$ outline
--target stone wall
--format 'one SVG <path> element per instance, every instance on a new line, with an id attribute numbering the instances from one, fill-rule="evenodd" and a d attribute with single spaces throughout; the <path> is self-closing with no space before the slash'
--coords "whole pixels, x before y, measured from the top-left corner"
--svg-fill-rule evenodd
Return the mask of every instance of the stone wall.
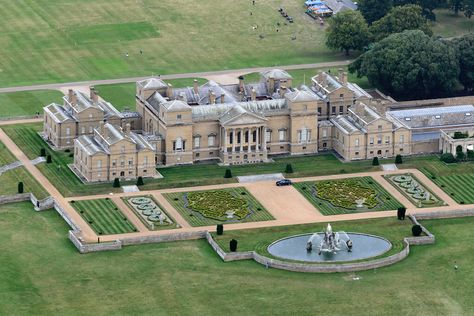
<path id="1" fill-rule="evenodd" d="M 206 238 L 206 231 L 197 231 L 195 232 L 179 232 L 162 235 L 141 236 L 135 237 L 129 237 L 121 239 L 120 240 L 123 246 L 132 245 L 152 243 L 159 243 L 164 242 L 179 241 L 201 239 Z"/>
<path id="2" fill-rule="evenodd" d="M 461 210 L 441 211 L 437 212 L 421 213 L 416 214 L 416 219 L 420 220 L 435 219 L 448 218 L 469 217 L 474 216 L 474 209 L 468 209 L 466 210 Z"/>
<path id="3" fill-rule="evenodd" d="M 0 196 L 0 204 L 6 204 L 10 203 L 21 202 L 30 200 L 31 193 L 22 193 L 21 194 L 9 195 L 4 195 Z"/>
<path id="4" fill-rule="evenodd" d="M 79 235 L 79 232 L 74 230 L 70 230 L 68 235 L 70 240 L 74 244 L 81 254 L 93 252 L 106 251 L 114 250 L 118 250 L 122 249 L 122 244 L 120 240 L 112 241 L 114 242 L 94 243 L 92 244 L 84 243 L 82 239 Z"/>
<path id="5" fill-rule="evenodd" d="M 21 193 L 21 194 L 7 195 L 0 196 L 0 204 L 14 203 L 16 202 L 31 201 L 36 211 L 40 211 L 52 208 L 54 203 L 54 199 L 52 197 L 48 197 L 42 200 L 38 200 L 33 193 Z"/>

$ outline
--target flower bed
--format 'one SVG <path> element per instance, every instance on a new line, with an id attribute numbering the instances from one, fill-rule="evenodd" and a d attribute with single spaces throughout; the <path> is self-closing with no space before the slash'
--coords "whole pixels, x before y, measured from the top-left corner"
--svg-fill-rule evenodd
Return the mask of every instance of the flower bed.
<path id="1" fill-rule="evenodd" d="M 445 205 L 444 201 L 438 198 L 435 194 L 430 191 L 417 179 L 411 174 L 406 174 L 402 175 L 388 175 L 384 177 L 403 194 L 417 207 L 429 207 Z"/>
<path id="2" fill-rule="evenodd" d="M 272 220 L 273 218 L 253 196 L 244 188 L 233 188 L 226 189 L 203 191 L 181 192 L 164 194 L 165 197 L 186 220 L 193 226 L 201 226 L 212 225 L 220 223 L 234 223 L 254 221 Z"/>
<path id="3" fill-rule="evenodd" d="M 126 203 L 150 230 L 165 229 L 175 228 L 176 226 L 173 220 L 158 204 L 151 196 L 142 196 L 144 197 L 122 198 Z"/>
<path id="4" fill-rule="evenodd" d="M 372 211 L 395 210 L 399 207 L 403 206 L 393 197 L 379 184 L 371 177 L 362 177 L 358 178 L 352 178 L 337 180 L 325 180 L 313 182 L 303 182 L 295 183 L 294 187 L 306 198 L 324 215 L 332 215 Z"/>

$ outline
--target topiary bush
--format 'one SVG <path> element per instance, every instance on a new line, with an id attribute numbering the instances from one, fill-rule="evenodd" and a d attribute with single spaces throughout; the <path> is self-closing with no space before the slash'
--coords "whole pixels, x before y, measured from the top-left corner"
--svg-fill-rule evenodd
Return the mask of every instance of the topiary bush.
<path id="1" fill-rule="evenodd" d="M 224 229 L 222 224 L 217 224 L 216 231 L 217 235 L 223 235 Z"/>
<path id="2" fill-rule="evenodd" d="M 47 163 L 52 163 L 52 159 L 51 155 L 47 155 L 46 162 Z"/>
<path id="3" fill-rule="evenodd" d="M 396 154 L 395 163 L 396 164 L 402 164 L 403 162 L 402 157 L 399 153 L 397 156 Z"/>
<path id="4" fill-rule="evenodd" d="M 23 193 L 24 191 L 24 187 L 23 182 L 19 182 L 18 184 L 18 188 L 16 189 L 18 189 L 18 193 Z"/>
<path id="5" fill-rule="evenodd" d="M 456 160 L 452 153 L 445 153 L 441 155 L 440 160 L 446 163 L 452 163 L 456 162 Z"/>
<path id="6" fill-rule="evenodd" d="M 145 185 L 144 184 L 143 179 L 140 175 L 137 179 L 136 185 L 139 186 Z"/>
<path id="7" fill-rule="evenodd" d="M 460 161 L 465 160 L 466 156 L 464 152 L 460 151 L 456 153 L 456 159 Z"/>
<path id="8" fill-rule="evenodd" d="M 399 207 L 397 211 L 397 217 L 399 220 L 403 220 L 405 219 L 406 209 L 405 207 Z"/>
<path id="9" fill-rule="evenodd" d="M 46 149 L 45 148 L 41 148 L 40 151 L 40 155 L 41 157 L 45 157 L 46 155 Z"/>
<path id="10" fill-rule="evenodd" d="M 378 157 L 374 157 L 372 161 L 372 165 L 374 166 L 378 166 L 379 165 L 379 161 Z"/>
<path id="11" fill-rule="evenodd" d="M 422 232 L 422 229 L 420 225 L 413 225 L 412 228 L 412 232 L 413 236 L 420 236 Z"/>
<path id="12" fill-rule="evenodd" d="M 229 243 L 229 247 L 231 252 L 235 252 L 237 251 L 238 241 L 234 239 L 232 239 Z"/>
<path id="13" fill-rule="evenodd" d="M 115 178 L 113 183 L 113 187 L 115 188 L 119 188 L 120 186 L 120 182 L 119 178 Z"/>
<path id="14" fill-rule="evenodd" d="M 227 168 L 225 172 L 224 178 L 232 178 L 232 174 L 231 169 Z"/>
<path id="15" fill-rule="evenodd" d="M 294 172 L 291 164 L 287 164 L 285 169 L 285 173 L 292 173 Z"/>

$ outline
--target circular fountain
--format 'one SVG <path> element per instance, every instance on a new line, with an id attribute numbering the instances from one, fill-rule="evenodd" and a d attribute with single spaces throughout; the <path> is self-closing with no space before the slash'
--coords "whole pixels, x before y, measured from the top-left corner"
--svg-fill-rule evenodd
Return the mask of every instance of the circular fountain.
<path id="1" fill-rule="evenodd" d="M 383 254 L 391 249 L 392 245 L 388 240 L 377 236 L 357 233 L 348 233 L 341 231 L 337 232 L 333 232 L 330 224 L 328 224 L 326 231 L 312 234 L 306 234 L 287 237 L 274 242 L 268 247 L 268 252 L 274 256 L 283 259 L 307 262 L 347 262 L 375 257 Z"/>

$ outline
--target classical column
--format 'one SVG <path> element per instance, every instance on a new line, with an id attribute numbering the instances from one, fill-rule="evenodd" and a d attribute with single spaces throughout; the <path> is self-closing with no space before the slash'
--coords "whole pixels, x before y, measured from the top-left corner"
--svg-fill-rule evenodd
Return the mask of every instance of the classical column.
<path id="1" fill-rule="evenodd" d="M 240 152 L 243 152 L 243 140 L 244 142 L 243 133 L 243 129 L 239 129 L 240 141 Z"/>
<path id="2" fill-rule="evenodd" d="M 250 128 L 248 128 L 248 153 L 252 152 L 251 151 L 251 147 L 252 135 L 252 131 L 251 133 L 252 129 Z"/>
<path id="3" fill-rule="evenodd" d="M 256 151 L 259 151 L 259 131 L 260 127 L 257 127 L 256 130 Z"/>
<path id="4" fill-rule="evenodd" d="M 236 129 L 234 127 L 232 130 L 232 153 L 235 153 L 235 149 L 236 137 L 236 132 L 235 134 Z"/>
<path id="5" fill-rule="evenodd" d="M 267 139 L 266 141 L 267 129 L 265 125 L 263 128 L 262 137 L 262 139 L 263 151 L 267 151 Z"/>
<path id="6" fill-rule="evenodd" d="M 224 151 L 226 154 L 227 150 L 227 129 L 224 128 Z"/>

